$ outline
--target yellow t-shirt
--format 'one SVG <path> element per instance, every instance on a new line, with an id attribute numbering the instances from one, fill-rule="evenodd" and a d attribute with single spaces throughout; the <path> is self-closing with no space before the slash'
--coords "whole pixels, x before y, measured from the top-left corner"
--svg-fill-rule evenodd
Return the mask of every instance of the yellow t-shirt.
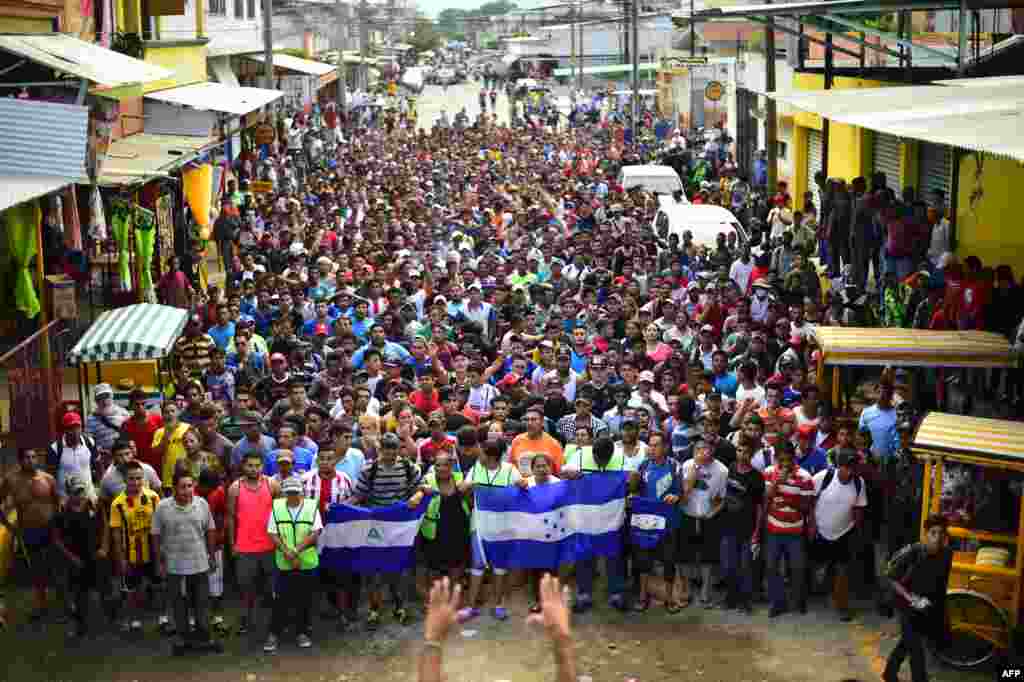
<path id="1" fill-rule="evenodd" d="M 138 498 L 128 499 L 126 492 L 122 493 L 112 502 L 109 525 L 114 532 L 120 530 L 126 552 L 127 561 L 133 565 L 143 565 L 151 561 L 150 535 L 153 515 L 160 498 L 158 494 L 147 488 L 143 488 Z"/>
<path id="2" fill-rule="evenodd" d="M 173 487 L 174 468 L 177 460 L 185 456 L 185 449 L 183 443 L 183 436 L 190 426 L 186 424 L 178 424 L 170 437 L 164 456 L 162 468 L 162 478 L 164 487 L 169 488 Z M 164 439 L 166 428 L 160 428 L 154 434 L 152 448 L 157 449 Z"/>

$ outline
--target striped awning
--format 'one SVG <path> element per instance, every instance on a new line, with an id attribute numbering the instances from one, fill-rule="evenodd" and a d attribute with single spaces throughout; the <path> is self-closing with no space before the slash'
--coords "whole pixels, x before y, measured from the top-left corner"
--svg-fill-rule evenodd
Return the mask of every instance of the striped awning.
<path id="1" fill-rule="evenodd" d="M 868 328 L 817 326 L 814 330 L 814 337 L 823 354 L 825 364 L 838 365 L 916 367 L 1012 367 L 1016 364 L 1010 344 L 1006 337 L 992 332 L 972 331 L 940 331 L 892 328 Z"/>
<path id="2" fill-rule="evenodd" d="M 959 454 L 977 457 L 982 456 L 1024 463 L 1024 423 L 1011 421 L 961 416 L 931 411 L 920 423 L 914 441 L 914 448 L 942 453 Z"/>
<path id="3" fill-rule="evenodd" d="M 69 354 L 69 364 L 75 364 L 124 360 L 155 360 L 168 355 L 185 327 L 188 315 L 186 310 L 157 304 L 137 304 L 108 311 L 102 314 L 86 332 Z"/>

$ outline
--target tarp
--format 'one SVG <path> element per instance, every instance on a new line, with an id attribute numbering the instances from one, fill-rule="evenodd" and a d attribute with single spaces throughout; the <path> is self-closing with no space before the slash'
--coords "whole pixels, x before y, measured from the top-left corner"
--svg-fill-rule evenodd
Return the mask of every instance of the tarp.
<path id="1" fill-rule="evenodd" d="M 115 309 L 105 312 L 96 320 L 70 352 L 69 364 L 75 364 L 121 360 L 156 360 L 169 355 L 187 322 L 188 314 L 186 310 L 169 306 L 143 303 Z"/>
<path id="2" fill-rule="evenodd" d="M 979 331 L 940 331 L 892 328 L 868 328 L 815 326 L 814 337 L 821 350 L 826 365 L 919 367 L 1011 367 L 1016 365 L 1014 354 L 1006 337 L 996 333 Z"/>
<path id="3" fill-rule="evenodd" d="M 977 151 L 983 151 L 1024 161 L 1024 138 L 1019 134 L 1024 128 L 1024 81 L 1016 79 L 968 79 L 921 86 L 780 92 L 764 93 L 768 97 L 802 110 L 818 114 L 824 118 L 897 136 Z"/>
<path id="4" fill-rule="evenodd" d="M 174 88 L 147 93 L 146 98 L 206 111 L 215 111 L 240 116 L 253 112 L 284 96 L 284 92 L 278 90 L 249 87 L 237 87 L 215 82 L 203 82 Z"/>
<path id="5" fill-rule="evenodd" d="M 584 75 L 608 75 L 632 73 L 632 64 L 621 64 L 617 65 L 609 65 L 584 67 L 582 71 Z M 560 68 L 553 71 L 554 77 L 561 77 L 570 76 L 579 71 L 579 69 L 565 68 Z M 638 64 L 638 72 L 644 72 L 659 69 L 659 63 L 653 62 L 647 62 Z"/>
<path id="6" fill-rule="evenodd" d="M 998 459 L 1024 462 L 1024 423 L 1011 421 L 961 416 L 937 412 L 929 412 L 919 425 L 913 444 L 915 449 L 925 449 L 944 453 L 961 454 L 976 456 L 982 455 Z"/>

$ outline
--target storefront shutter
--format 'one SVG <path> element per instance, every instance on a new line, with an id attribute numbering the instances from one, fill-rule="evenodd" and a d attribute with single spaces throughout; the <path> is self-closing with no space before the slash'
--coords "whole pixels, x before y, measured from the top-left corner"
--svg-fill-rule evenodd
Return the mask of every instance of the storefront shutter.
<path id="1" fill-rule="evenodd" d="M 920 171 L 919 182 L 919 192 L 925 201 L 931 202 L 932 192 L 937 189 L 942 190 L 945 194 L 945 208 L 949 207 L 952 179 L 952 154 L 950 146 L 921 142 L 920 147 L 919 167 Z"/>
<path id="2" fill-rule="evenodd" d="M 885 174 L 887 187 L 895 192 L 897 197 L 901 196 L 900 177 L 901 168 L 900 161 L 900 155 L 901 143 L 899 138 L 893 135 L 879 132 L 873 132 L 873 172 L 880 172 Z"/>
<path id="3" fill-rule="evenodd" d="M 821 208 L 821 199 L 819 189 L 814 181 L 814 176 L 823 169 L 823 136 L 820 130 L 809 130 L 807 142 L 808 146 L 807 155 L 808 161 L 807 184 L 803 191 L 813 192 L 815 208 L 820 212 Z M 799 210 L 803 208 L 802 199 L 798 196 L 794 201 L 794 209 Z"/>

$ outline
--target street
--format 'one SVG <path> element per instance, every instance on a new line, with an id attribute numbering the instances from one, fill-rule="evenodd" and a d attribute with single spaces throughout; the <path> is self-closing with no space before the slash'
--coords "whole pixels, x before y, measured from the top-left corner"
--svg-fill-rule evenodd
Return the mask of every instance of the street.
<path id="1" fill-rule="evenodd" d="M 483 84 L 477 81 L 467 81 L 462 83 L 445 88 L 439 85 L 426 85 L 417 100 L 417 109 L 418 127 L 429 129 L 440 116 L 442 109 L 448 113 L 449 122 L 464 107 L 471 121 L 480 113 L 478 96 Z M 497 105 L 498 121 L 503 124 L 508 122 L 508 98 L 502 89 L 498 89 Z"/>

